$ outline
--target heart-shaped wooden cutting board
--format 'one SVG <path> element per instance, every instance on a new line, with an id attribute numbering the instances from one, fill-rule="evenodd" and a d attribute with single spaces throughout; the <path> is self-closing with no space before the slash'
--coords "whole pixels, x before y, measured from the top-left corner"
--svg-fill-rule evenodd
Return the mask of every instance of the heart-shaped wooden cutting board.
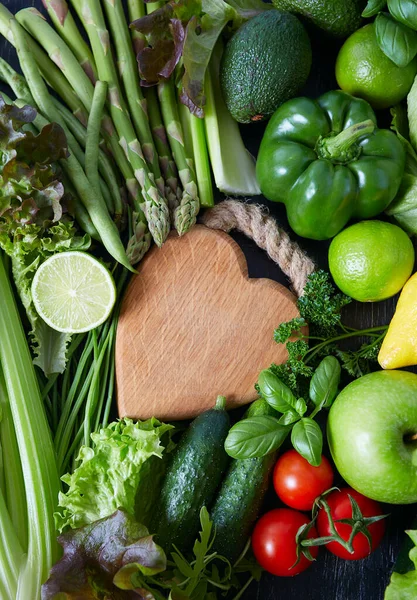
<path id="1" fill-rule="evenodd" d="M 123 301 L 116 341 L 116 371 L 119 415 L 144 419 L 155 416 L 163 420 L 175 420 L 191 418 L 214 405 L 217 394 L 226 395 L 229 407 L 248 403 L 256 397 L 254 386 L 259 372 L 273 362 L 280 363 L 286 360 L 286 348 L 273 342 L 273 331 L 280 323 L 298 316 L 295 296 L 282 285 L 267 279 L 248 279 L 246 260 L 240 248 L 229 235 L 197 225 L 181 239 L 173 233 L 161 249 L 153 248 L 139 266 L 139 274 L 133 277 Z"/>

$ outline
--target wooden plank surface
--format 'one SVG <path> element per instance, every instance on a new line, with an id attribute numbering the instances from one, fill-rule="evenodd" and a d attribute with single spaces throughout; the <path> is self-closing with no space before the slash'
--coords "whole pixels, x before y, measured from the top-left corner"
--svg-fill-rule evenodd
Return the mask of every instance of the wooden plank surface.
<path id="1" fill-rule="evenodd" d="M 259 585 L 253 585 L 244 596 L 244 600 L 382 600 L 392 566 L 398 551 L 400 543 L 404 540 L 404 529 L 410 526 L 417 509 L 416 505 L 403 507 L 385 507 L 391 514 L 388 523 L 388 531 L 380 548 L 367 559 L 356 562 L 343 561 L 322 550 L 318 561 L 309 570 L 293 579 L 276 578 L 265 574 Z M 326 40 L 321 44 L 320 36 L 313 40 L 313 68 L 305 93 L 314 97 L 325 91 L 337 88 L 334 78 L 334 62 L 338 47 Z M 240 235 L 233 235 L 239 244 L 247 257 L 249 276 L 257 278 L 267 277 L 285 284 L 286 280 L 279 268 L 259 249 L 250 241 Z M 347 310 L 348 325 L 362 328 L 369 326 L 389 322 L 395 305 L 395 298 L 385 302 L 371 305 L 352 304 Z M 327 252 L 328 244 L 298 240 L 303 248 L 312 256 L 321 267 L 327 267 Z M 248 147 L 256 154 L 264 127 L 263 123 L 244 127 L 242 131 Z M 2 0 L 12 13 L 26 6 L 35 6 L 41 10 L 42 6 L 41 0 Z M 282 226 L 287 226 L 284 207 L 255 198 L 268 206 L 271 212 Z M 0 43 L 0 56 L 16 65 L 14 49 L 1 38 Z M 267 502 L 269 508 L 276 507 L 279 503 L 271 491 Z M 386 115 L 378 115 L 379 119 L 388 122 Z"/>

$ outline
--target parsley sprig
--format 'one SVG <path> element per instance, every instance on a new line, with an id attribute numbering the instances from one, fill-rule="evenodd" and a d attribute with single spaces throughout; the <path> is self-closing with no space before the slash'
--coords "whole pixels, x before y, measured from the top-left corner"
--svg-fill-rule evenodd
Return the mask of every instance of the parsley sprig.
<path id="1" fill-rule="evenodd" d="M 286 344 L 288 355 L 287 363 L 280 365 L 272 365 L 271 370 L 295 393 L 302 396 L 313 374 L 314 369 L 323 357 L 331 355 L 336 356 L 341 362 L 342 366 L 352 378 L 357 378 L 372 371 L 376 365 L 378 353 L 387 329 L 387 325 L 363 329 L 357 329 L 346 326 L 342 320 L 342 309 L 353 300 L 335 289 L 328 273 L 322 270 L 317 270 L 310 275 L 303 294 L 297 302 L 300 316 L 280 325 L 274 332 L 274 338 L 277 343 Z M 366 337 L 367 341 L 354 350 L 346 350 L 341 346 L 347 339 Z"/>

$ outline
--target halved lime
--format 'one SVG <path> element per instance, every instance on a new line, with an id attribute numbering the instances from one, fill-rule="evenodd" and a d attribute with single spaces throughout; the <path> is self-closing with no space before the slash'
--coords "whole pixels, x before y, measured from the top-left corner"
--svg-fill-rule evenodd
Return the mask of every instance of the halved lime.
<path id="1" fill-rule="evenodd" d="M 113 308 L 116 298 L 116 288 L 111 274 L 100 262 L 89 254 L 84 252 L 74 251 L 54 255 L 41 264 L 36 273 L 32 285 L 32 295 L 34 304 L 38 313 L 49 326 L 58 331 L 66 333 L 79 333 L 91 330 L 102 324 L 109 316 Z"/>

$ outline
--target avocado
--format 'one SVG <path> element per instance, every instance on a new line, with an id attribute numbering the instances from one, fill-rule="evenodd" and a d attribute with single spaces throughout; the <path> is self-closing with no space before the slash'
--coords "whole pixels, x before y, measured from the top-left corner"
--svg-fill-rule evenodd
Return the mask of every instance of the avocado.
<path id="1" fill-rule="evenodd" d="M 283 10 L 287 10 L 306 19 L 320 29 L 325 31 L 332 36 L 342 38 L 347 37 L 361 26 L 362 22 L 361 13 L 365 6 L 367 0 L 272 0 L 273 5 L 278 9 Z"/>
<path id="2" fill-rule="evenodd" d="M 244 123 L 268 119 L 282 103 L 295 96 L 305 83 L 310 71 L 312 56 L 309 38 L 301 22 L 293 15 L 287 12 L 271 9 L 260 14 L 241 26 L 228 42 L 223 53 L 220 75 L 223 96 L 228 109 L 234 119 L 239 122 Z"/>

